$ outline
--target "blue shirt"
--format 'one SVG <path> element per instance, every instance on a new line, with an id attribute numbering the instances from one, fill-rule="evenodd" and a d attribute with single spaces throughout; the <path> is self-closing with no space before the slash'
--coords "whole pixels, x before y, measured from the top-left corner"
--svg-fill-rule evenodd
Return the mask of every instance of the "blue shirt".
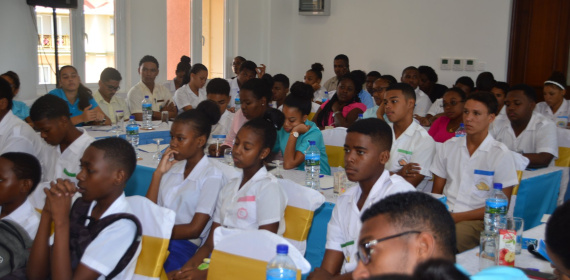
<path id="1" fill-rule="evenodd" d="M 469 275 L 463 267 L 456 263 L 455 265 L 458 270 L 462 272 L 466 275 L 472 280 L 522 280 L 529 279 L 524 272 L 518 269 L 512 267 L 502 266 L 495 266 L 484 269 L 478 273 L 474 275 Z"/>
<path id="2" fill-rule="evenodd" d="M 373 98 L 370 93 L 363 89 L 363 91 L 362 89 L 358 95 L 358 96 L 363 104 L 366 105 L 367 108 L 371 108 L 375 106 L 375 102 L 374 102 Z"/>
<path id="3" fill-rule="evenodd" d="M 64 100 L 68 105 L 70 111 L 71 117 L 80 116 L 83 112 L 83 110 L 80 110 L 78 106 L 79 100 L 77 97 L 74 103 L 75 104 L 71 104 L 67 98 L 64 92 L 61 88 L 58 88 L 53 90 L 48 93 L 56 96 Z M 89 102 L 92 106 L 91 109 L 98 107 L 98 105 L 96 101 L 95 101 L 92 96 L 89 100 Z"/>
<path id="4" fill-rule="evenodd" d="M 377 118 L 377 110 L 380 108 L 378 107 L 380 106 L 376 105 L 371 108 L 368 109 L 364 112 L 363 117 L 364 119 L 371 118 Z M 384 115 L 384 119 L 387 123 L 391 123 L 387 117 L 385 113 Z"/>
<path id="5" fill-rule="evenodd" d="M 320 152 L 320 174 L 331 175 L 330 167 L 328 161 L 328 157 L 325 148 L 325 146 L 322 134 L 316 124 L 311 121 L 307 120 L 304 124 L 312 127 L 304 134 L 300 134 L 297 140 L 296 145 L 296 151 L 300 151 L 304 154 L 306 150 L 309 146 L 309 140 L 314 141 Z M 282 154 L 284 153 L 290 134 L 283 129 L 285 128 L 281 128 L 277 133 L 277 139 L 276 148 L 278 147 Z M 295 169 L 301 170 L 305 171 L 305 165 L 304 161 Z"/>
<path id="6" fill-rule="evenodd" d="M 23 102 L 15 100 L 13 100 L 12 111 L 12 113 L 22 120 L 24 120 L 29 116 L 30 108 Z"/>

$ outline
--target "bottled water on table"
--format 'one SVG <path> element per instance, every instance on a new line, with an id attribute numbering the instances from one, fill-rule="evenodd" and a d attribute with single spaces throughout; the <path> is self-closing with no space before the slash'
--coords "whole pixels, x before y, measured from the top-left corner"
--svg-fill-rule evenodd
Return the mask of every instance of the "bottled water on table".
<path id="1" fill-rule="evenodd" d="M 324 96 L 322 99 L 322 103 L 324 103 L 329 100 L 328 97 L 328 91 L 325 91 Z"/>
<path id="2" fill-rule="evenodd" d="M 358 114 L 357 122 L 358 121 L 364 119 L 363 116 L 363 114 Z"/>
<path id="3" fill-rule="evenodd" d="M 319 177 L 320 173 L 320 150 L 316 146 L 316 141 L 309 141 L 309 146 L 305 152 L 305 173 L 306 171 L 305 184 L 306 186 L 316 190 L 320 190 L 320 181 Z"/>
<path id="4" fill-rule="evenodd" d="M 283 279 L 292 280 L 296 279 L 297 270 L 293 261 L 288 255 L 288 246 L 284 244 L 278 244 L 277 247 L 277 255 L 268 263 L 266 271 L 266 279 L 268 280 Z"/>
<path id="5" fill-rule="evenodd" d="M 222 145 L 225 141 L 226 137 L 226 135 L 213 135 L 212 137 L 215 141 L 216 147 L 216 151 L 215 155 L 216 157 L 220 157 L 224 155 L 221 153 L 221 149 L 220 149 Z"/>
<path id="6" fill-rule="evenodd" d="M 506 196 L 502 191 L 502 184 L 498 183 L 495 183 L 490 197 L 486 199 L 485 206 L 484 223 L 485 227 L 485 231 L 499 232 L 498 230 L 505 227 L 505 217 L 507 212 L 508 206 L 508 200 Z"/>
<path id="7" fill-rule="evenodd" d="M 455 133 L 455 137 L 462 137 L 466 136 L 466 131 L 463 123 L 460 123 L 460 127 L 457 129 Z"/>
<path id="8" fill-rule="evenodd" d="M 142 102 L 142 128 L 145 129 L 151 129 L 152 127 L 152 104 L 148 96 L 145 96 L 145 97 Z"/>
<path id="9" fill-rule="evenodd" d="M 138 146 L 139 144 L 139 126 L 136 124 L 134 116 L 130 116 L 130 118 L 129 122 L 126 127 L 126 140 L 132 145 L 136 152 L 137 158 L 139 158 Z"/>
<path id="10" fill-rule="evenodd" d="M 238 112 L 236 111 L 240 110 L 241 102 L 240 103 L 240 98 L 235 98 L 235 111 Z"/>

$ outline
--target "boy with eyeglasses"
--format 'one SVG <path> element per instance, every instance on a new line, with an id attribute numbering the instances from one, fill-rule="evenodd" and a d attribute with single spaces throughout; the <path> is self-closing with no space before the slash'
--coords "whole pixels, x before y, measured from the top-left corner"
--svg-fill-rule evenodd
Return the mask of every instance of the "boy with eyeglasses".
<path id="1" fill-rule="evenodd" d="M 126 102 L 123 98 L 116 96 L 116 94 L 120 88 L 120 84 L 122 77 L 117 69 L 109 67 L 103 70 L 100 75 L 100 79 L 98 83 L 99 88 L 93 95 L 95 100 L 102 110 L 110 119 L 113 124 L 117 122 L 116 117 L 116 111 L 122 110 L 125 121 L 129 119 L 130 113 Z"/>

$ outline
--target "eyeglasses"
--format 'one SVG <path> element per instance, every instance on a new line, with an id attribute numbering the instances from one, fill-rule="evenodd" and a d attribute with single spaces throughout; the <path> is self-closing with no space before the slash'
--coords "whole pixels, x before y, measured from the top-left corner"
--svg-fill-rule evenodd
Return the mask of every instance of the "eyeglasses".
<path id="1" fill-rule="evenodd" d="M 406 235 L 411 234 L 418 234 L 422 232 L 420 231 L 408 231 L 382 238 L 381 239 L 373 240 L 363 244 L 360 244 L 358 249 L 357 256 L 358 260 L 362 261 L 364 265 L 367 265 L 370 261 L 370 256 L 374 251 L 373 252 L 373 247 L 379 243 L 385 241 Z"/>
<path id="2" fill-rule="evenodd" d="M 445 103 L 445 102 L 441 105 L 442 109 L 443 107 L 452 106 L 452 107 L 457 105 L 458 104 L 464 102 L 462 101 L 453 101 L 449 103 Z"/>
<path id="3" fill-rule="evenodd" d="M 110 85 L 104 85 L 106 86 L 108 90 L 113 91 L 118 91 L 120 88 L 120 86 L 115 87 Z"/>

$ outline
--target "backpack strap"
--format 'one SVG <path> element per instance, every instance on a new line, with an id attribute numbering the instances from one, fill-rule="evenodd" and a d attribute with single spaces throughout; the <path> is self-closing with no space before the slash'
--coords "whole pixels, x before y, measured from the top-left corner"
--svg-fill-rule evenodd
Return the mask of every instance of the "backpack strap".
<path id="1" fill-rule="evenodd" d="M 71 266 L 72 270 L 75 270 L 79 264 L 85 250 L 94 238 L 95 237 L 91 237 L 89 230 L 85 225 L 85 221 L 91 218 L 87 217 L 91 202 L 85 202 L 81 196 L 74 203 L 70 211 L 70 234 L 69 238 L 70 244 L 70 254 Z"/>

